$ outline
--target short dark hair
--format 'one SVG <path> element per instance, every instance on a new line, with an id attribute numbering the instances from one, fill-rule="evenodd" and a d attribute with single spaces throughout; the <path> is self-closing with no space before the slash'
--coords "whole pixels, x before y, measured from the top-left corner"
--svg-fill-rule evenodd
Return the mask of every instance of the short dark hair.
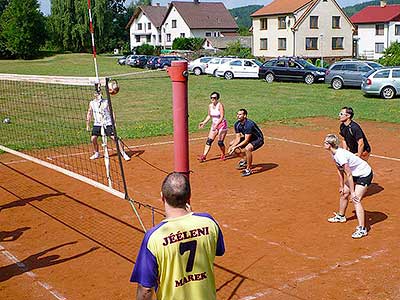
<path id="1" fill-rule="evenodd" d="M 210 97 L 215 94 L 217 98 L 218 101 L 220 98 L 220 94 L 219 93 L 214 91 L 214 93 L 213 91 L 210 95 Z"/>
<path id="2" fill-rule="evenodd" d="M 181 173 L 173 172 L 168 174 L 164 180 L 162 184 L 162 193 L 165 200 L 170 206 L 177 208 L 185 208 L 190 198 L 191 194 L 191 189 L 188 177 Z"/>
<path id="3" fill-rule="evenodd" d="M 343 109 L 347 111 L 345 112 L 350 115 L 350 119 L 352 119 L 354 115 L 354 111 L 353 111 L 352 107 L 350 107 L 344 106 L 346 107 L 342 107 L 342 111 Z"/>
<path id="4" fill-rule="evenodd" d="M 247 110 L 243 108 L 239 109 L 239 111 L 242 111 L 247 117 L 248 113 Z"/>

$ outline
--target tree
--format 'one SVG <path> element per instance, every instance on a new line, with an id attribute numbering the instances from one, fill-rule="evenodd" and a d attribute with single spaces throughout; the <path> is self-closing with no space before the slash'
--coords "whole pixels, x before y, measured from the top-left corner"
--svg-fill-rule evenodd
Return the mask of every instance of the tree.
<path id="1" fill-rule="evenodd" d="M 172 49 L 177 50 L 187 50 L 196 51 L 201 49 L 204 42 L 204 39 L 202 38 L 175 38 L 172 45 Z"/>
<path id="2" fill-rule="evenodd" d="M 400 43 L 396 41 L 392 43 L 389 47 L 385 49 L 383 55 L 379 60 L 379 61 L 382 65 L 389 66 L 396 66 L 400 65 Z"/>
<path id="3" fill-rule="evenodd" d="M 0 16 L 1 16 L 3 12 L 9 3 L 9 0 L 0 0 Z"/>
<path id="4" fill-rule="evenodd" d="M 228 43 L 227 48 L 223 51 L 223 55 L 228 56 L 235 56 L 241 58 L 252 58 L 251 49 L 242 46 L 239 40 L 235 41 L 230 43 Z"/>
<path id="5" fill-rule="evenodd" d="M 0 29 L 1 35 L 0 39 L 3 46 L 12 56 L 25 59 L 34 57 L 38 54 L 40 47 L 44 44 L 46 36 L 44 17 L 40 12 L 37 0 L 11 0 L 6 8 L 0 18 Z"/>
<path id="6" fill-rule="evenodd" d="M 149 44 L 142 44 L 142 45 L 137 47 L 136 49 L 136 53 L 140 55 L 154 55 L 156 50 L 155 47 Z"/>

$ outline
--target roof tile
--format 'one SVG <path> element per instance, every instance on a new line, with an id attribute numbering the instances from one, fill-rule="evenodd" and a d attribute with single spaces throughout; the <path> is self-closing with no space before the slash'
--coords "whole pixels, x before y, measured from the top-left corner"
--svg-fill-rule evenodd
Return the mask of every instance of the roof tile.
<path id="1" fill-rule="evenodd" d="M 400 16 L 400 5 L 386 5 L 385 7 L 375 6 L 369 6 L 363 9 L 351 17 L 351 21 L 355 24 L 369 23 L 388 22 L 393 20 Z"/>

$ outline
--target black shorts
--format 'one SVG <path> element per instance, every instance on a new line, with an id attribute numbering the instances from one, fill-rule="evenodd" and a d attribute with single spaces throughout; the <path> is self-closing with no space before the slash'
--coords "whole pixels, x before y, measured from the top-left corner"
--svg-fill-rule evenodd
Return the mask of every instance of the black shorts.
<path id="1" fill-rule="evenodd" d="M 353 176 L 353 180 L 356 185 L 366 186 L 366 187 L 370 185 L 372 181 L 373 177 L 373 173 L 371 170 L 371 172 L 368 176 L 364 177 L 359 177 Z"/>
<path id="2" fill-rule="evenodd" d="M 101 136 L 101 126 L 93 126 L 92 131 L 92 136 Z M 106 125 L 105 132 L 106 136 L 114 136 L 113 128 L 112 125 L 108 125 L 107 127 Z"/>
<path id="3" fill-rule="evenodd" d="M 258 139 L 250 142 L 253 146 L 253 151 L 257 150 L 258 149 L 264 145 L 264 140 L 262 139 Z"/>

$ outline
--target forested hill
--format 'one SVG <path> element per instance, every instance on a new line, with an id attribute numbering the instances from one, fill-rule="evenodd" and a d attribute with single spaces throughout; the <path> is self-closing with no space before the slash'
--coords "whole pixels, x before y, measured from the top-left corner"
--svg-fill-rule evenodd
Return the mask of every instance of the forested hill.
<path id="1" fill-rule="evenodd" d="M 373 0 L 375 1 L 371 1 L 358 4 L 351 6 L 345 7 L 344 10 L 348 16 L 351 16 L 360 11 L 364 8 L 368 6 L 379 6 L 380 4 L 380 0 Z M 400 4 L 400 0 L 387 0 L 387 3 L 388 5 L 393 4 Z"/>
<path id="2" fill-rule="evenodd" d="M 252 21 L 250 15 L 254 13 L 256 11 L 263 7 L 263 5 L 251 5 L 247 6 L 230 9 L 229 11 L 236 21 L 238 26 L 240 27 L 244 27 L 248 28 L 252 25 Z"/>

